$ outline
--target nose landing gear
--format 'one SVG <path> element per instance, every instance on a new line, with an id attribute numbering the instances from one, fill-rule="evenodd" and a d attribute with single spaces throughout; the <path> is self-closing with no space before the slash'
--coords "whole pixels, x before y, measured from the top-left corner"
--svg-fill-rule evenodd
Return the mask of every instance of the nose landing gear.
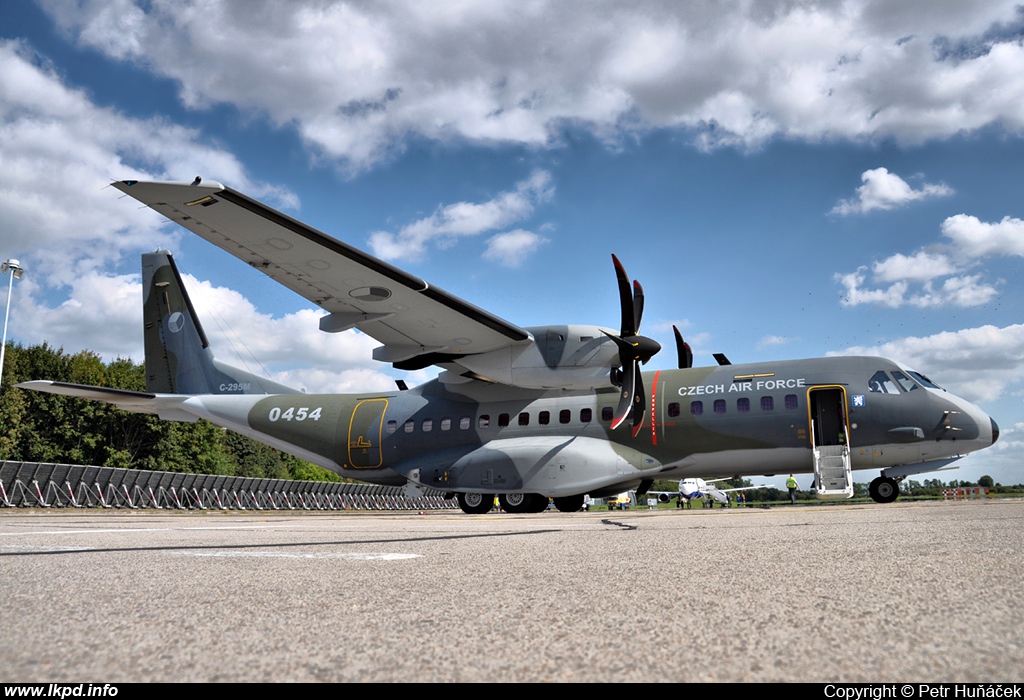
<path id="1" fill-rule="evenodd" d="M 890 503 L 895 501 L 899 495 L 899 491 L 898 482 L 894 479 L 887 477 L 879 476 L 870 483 L 869 488 L 869 494 L 874 501 L 878 503 Z"/>

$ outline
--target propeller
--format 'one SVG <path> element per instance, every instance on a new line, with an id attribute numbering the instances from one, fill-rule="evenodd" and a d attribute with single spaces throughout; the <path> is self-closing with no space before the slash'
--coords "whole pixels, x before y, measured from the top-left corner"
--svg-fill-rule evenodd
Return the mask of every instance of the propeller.
<path id="1" fill-rule="evenodd" d="M 640 369 L 640 364 L 646 364 L 661 348 L 660 344 L 651 339 L 638 335 L 644 304 L 644 296 L 642 287 L 638 281 L 633 281 L 632 288 L 623 266 L 616 256 L 612 255 L 619 291 L 621 310 L 621 325 L 619 337 L 606 333 L 615 343 L 618 349 L 621 368 L 620 399 L 610 428 L 615 429 L 631 416 L 634 428 L 641 424 L 646 408 L 646 395 Z"/>
<path id="2" fill-rule="evenodd" d="M 693 367 L 693 354 L 690 346 L 686 343 L 677 327 L 673 325 L 677 354 L 677 367 L 681 370 Z"/>

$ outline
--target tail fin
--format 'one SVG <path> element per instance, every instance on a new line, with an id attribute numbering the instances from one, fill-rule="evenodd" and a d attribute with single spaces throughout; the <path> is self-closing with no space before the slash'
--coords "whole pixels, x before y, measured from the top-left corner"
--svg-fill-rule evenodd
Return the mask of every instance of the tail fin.
<path id="1" fill-rule="evenodd" d="M 157 393 L 184 394 L 248 394 L 297 393 L 296 390 L 217 361 L 214 357 L 207 338 L 182 283 L 171 254 L 163 249 L 142 255 L 142 270 L 144 297 L 145 366 L 147 391 Z"/>

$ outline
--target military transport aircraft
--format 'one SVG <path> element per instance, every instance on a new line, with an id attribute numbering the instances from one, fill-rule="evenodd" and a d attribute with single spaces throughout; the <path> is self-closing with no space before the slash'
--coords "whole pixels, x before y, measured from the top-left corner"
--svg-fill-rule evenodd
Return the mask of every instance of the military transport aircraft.
<path id="1" fill-rule="evenodd" d="M 692 367 L 692 353 L 677 335 L 678 369 L 641 373 L 640 369 L 661 347 L 639 333 L 645 295 L 613 256 L 622 310 L 619 331 L 585 324 L 521 328 L 221 184 L 195 179 L 193 183 L 118 181 L 113 186 L 235 256 L 325 310 L 319 329 L 329 333 L 355 328 L 381 342 L 372 357 L 399 369 L 442 368 L 439 377 L 413 389 L 349 395 L 303 394 L 216 361 L 167 251 L 142 256 L 147 393 L 42 381 L 24 382 L 25 388 L 93 399 L 176 421 L 204 418 L 349 477 L 372 483 L 435 488 L 456 496 L 465 513 L 487 513 L 495 495 L 509 513 L 544 510 L 550 496 L 561 511 L 580 510 L 586 493 L 597 498 L 633 489 L 642 494 L 655 479 L 813 473 L 820 497 L 852 496 L 852 469 L 881 469 L 869 490 L 875 501 L 890 502 L 898 496 L 898 482 L 907 476 L 941 469 L 968 453 L 994 444 L 999 428 L 982 410 L 896 362 L 876 357 L 838 357 L 733 365 L 722 356 L 717 367 Z"/>

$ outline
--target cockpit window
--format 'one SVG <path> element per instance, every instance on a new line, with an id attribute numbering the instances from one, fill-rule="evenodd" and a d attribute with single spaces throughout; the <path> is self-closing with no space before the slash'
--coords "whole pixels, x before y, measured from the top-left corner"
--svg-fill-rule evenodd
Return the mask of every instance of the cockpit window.
<path id="1" fill-rule="evenodd" d="M 907 369 L 907 373 L 921 384 L 927 388 L 942 390 L 943 389 L 924 375 L 918 372 Z"/>
<path id="2" fill-rule="evenodd" d="M 892 371 L 892 376 L 903 389 L 908 392 L 918 388 L 918 385 L 911 379 L 901 372 L 897 371 Z"/>
<path id="3" fill-rule="evenodd" d="M 874 393 L 891 394 L 899 394 L 900 392 L 896 385 L 888 375 L 883 371 L 877 371 L 870 379 L 868 383 L 870 392 Z"/>

